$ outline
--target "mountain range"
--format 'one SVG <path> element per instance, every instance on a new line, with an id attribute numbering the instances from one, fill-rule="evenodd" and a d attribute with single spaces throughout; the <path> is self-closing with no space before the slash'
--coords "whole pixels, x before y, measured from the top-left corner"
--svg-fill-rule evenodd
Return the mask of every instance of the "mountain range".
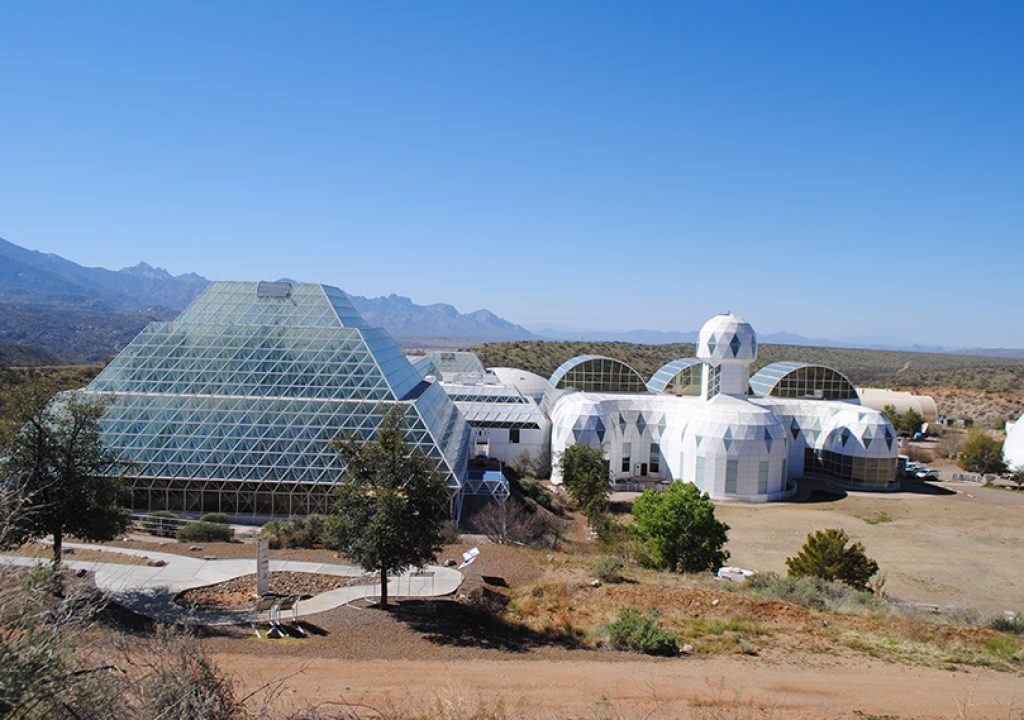
<path id="1" fill-rule="evenodd" d="M 96 361 L 115 355 L 149 322 L 173 318 L 212 281 L 194 272 L 176 276 L 142 262 L 120 270 L 85 267 L 56 255 L 29 250 L 0 238 L 0 365 Z M 609 331 L 543 327 L 530 330 L 483 309 L 463 314 L 449 304 L 418 305 L 409 298 L 393 294 L 374 298 L 350 295 L 352 302 L 370 325 L 384 327 L 406 347 L 459 346 L 488 341 L 549 340 L 617 341 L 644 344 L 695 342 L 698 331 L 673 332 L 652 330 Z M 815 339 L 791 333 L 761 334 L 760 343 L 828 347 L 958 353 L 1024 359 L 1024 350 L 928 347 L 910 344 L 896 338 L 853 338 L 846 340 Z"/>
<path id="2" fill-rule="evenodd" d="M 35 364 L 102 360 L 119 352 L 148 322 L 174 318 L 212 281 L 198 274 L 190 273 L 175 276 L 143 262 L 117 271 L 83 266 L 56 255 L 29 250 L 0 238 L 0 364 Z M 411 344 L 438 344 L 438 339 L 481 342 L 504 340 L 537 339 L 531 332 L 484 309 L 464 314 L 448 304 L 418 305 L 399 295 L 371 298 L 349 296 L 368 324 L 385 328 L 398 339 L 408 338 Z"/>

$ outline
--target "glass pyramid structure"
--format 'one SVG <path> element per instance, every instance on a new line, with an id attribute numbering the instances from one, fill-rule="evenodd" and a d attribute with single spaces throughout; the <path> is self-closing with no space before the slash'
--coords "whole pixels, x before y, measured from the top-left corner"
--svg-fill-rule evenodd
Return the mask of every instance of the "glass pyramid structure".
<path id="1" fill-rule="evenodd" d="M 361 441 L 372 440 L 390 408 L 401 409 L 406 444 L 435 460 L 451 491 L 455 514 L 466 474 L 471 430 L 439 384 L 425 383 L 385 330 L 367 327 L 342 290 L 318 284 L 235 282 L 215 282 L 174 321 L 152 323 L 135 338 L 83 392 L 116 396 L 102 423 L 104 440 L 124 461 L 136 509 L 230 513 L 234 515 L 281 516 L 327 511 L 331 490 L 346 470 L 331 442 L 349 436 Z"/>

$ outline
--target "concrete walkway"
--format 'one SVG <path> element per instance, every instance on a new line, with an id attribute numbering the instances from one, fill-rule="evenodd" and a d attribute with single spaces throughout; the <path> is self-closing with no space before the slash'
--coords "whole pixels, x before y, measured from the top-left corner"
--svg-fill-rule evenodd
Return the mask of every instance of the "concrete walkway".
<path id="1" fill-rule="evenodd" d="M 191 612 L 173 602 L 181 591 L 219 583 L 256 572 L 256 559 L 201 559 L 176 554 L 90 544 L 64 543 L 67 548 L 95 550 L 165 561 L 164 567 L 71 560 L 63 561 L 67 568 L 94 572 L 96 586 L 118 603 L 138 613 L 162 622 L 185 621 L 203 625 L 248 623 L 253 617 L 252 611 Z M 271 572 L 304 572 L 366 579 L 366 583 L 325 592 L 297 603 L 297 616 L 303 617 L 329 610 L 358 600 L 378 597 L 380 589 L 379 576 L 367 573 L 359 566 L 270 560 Z M 389 597 L 438 597 L 454 593 L 463 581 L 463 574 L 452 568 L 428 565 L 422 571 L 413 570 L 388 579 Z M 0 564 L 31 566 L 46 564 L 48 560 L 30 557 L 0 556 Z"/>

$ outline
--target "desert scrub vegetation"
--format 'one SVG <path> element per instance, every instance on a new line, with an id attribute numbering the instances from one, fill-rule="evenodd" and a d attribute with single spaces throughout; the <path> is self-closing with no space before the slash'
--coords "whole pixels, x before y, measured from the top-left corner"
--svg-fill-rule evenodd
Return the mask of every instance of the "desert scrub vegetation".
<path id="1" fill-rule="evenodd" d="M 825 365 L 841 371 L 858 386 L 916 388 L 930 387 L 967 388 L 990 392 L 1019 394 L 1024 386 L 1024 360 L 1018 359 L 979 356 L 764 344 L 758 346 L 758 359 L 752 367 L 752 373 L 770 363 L 785 360 Z M 626 361 L 647 379 L 663 365 L 674 359 L 694 356 L 694 343 L 647 345 L 619 342 L 519 341 L 481 344 L 472 348 L 486 366 L 508 366 L 521 368 L 548 377 L 562 363 L 576 355 L 599 354 Z"/>
<path id="2" fill-rule="evenodd" d="M 195 521 L 186 524 L 176 531 L 175 537 L 178 542 L 186 543 L 193 542 L 231 542 L 234 537 L 234 530 L 230 526 L 219 523 L 199 521 Z"/>
<path id="3" fill-rule="evenodd" d="M 323 546 L 323 535 L 326 517 L 319 514 L 312 514 L 304 517 L 292 517 L 286 520 L 274 520 L 267 523 L 262 527 L 259 533 L 259 538 L 268 540 L 271 548 L 275 549 L 286 548 L 313 548 Z"/>
<path id="4" fill-rule="evenodd" d="M 621 608 L 617 619 L 605 626 L 604 631 L 608 634 L 611 647 L 616 650 L 663 656 L 672 656 L 680 653 L 675 635 L 660 626 L 660 613 L 654 609 L 642 614 L 637 608 Z"/>

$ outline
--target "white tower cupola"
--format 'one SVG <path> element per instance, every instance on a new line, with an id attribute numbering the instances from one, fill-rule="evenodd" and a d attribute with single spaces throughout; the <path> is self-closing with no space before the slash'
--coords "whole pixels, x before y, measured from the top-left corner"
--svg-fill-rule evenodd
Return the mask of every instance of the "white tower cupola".
<path id="1" fill-rule="evenodd" d="M 696 355 L 705 365 L 702 380 L 702 397 L 709 400 L 717 395 L 746 396 L 748 391 L 749 367 L 757 358 L 756 333 L 751 325 L 735 314 L 718 314 L 706 322 L 699 332 Z"/>

